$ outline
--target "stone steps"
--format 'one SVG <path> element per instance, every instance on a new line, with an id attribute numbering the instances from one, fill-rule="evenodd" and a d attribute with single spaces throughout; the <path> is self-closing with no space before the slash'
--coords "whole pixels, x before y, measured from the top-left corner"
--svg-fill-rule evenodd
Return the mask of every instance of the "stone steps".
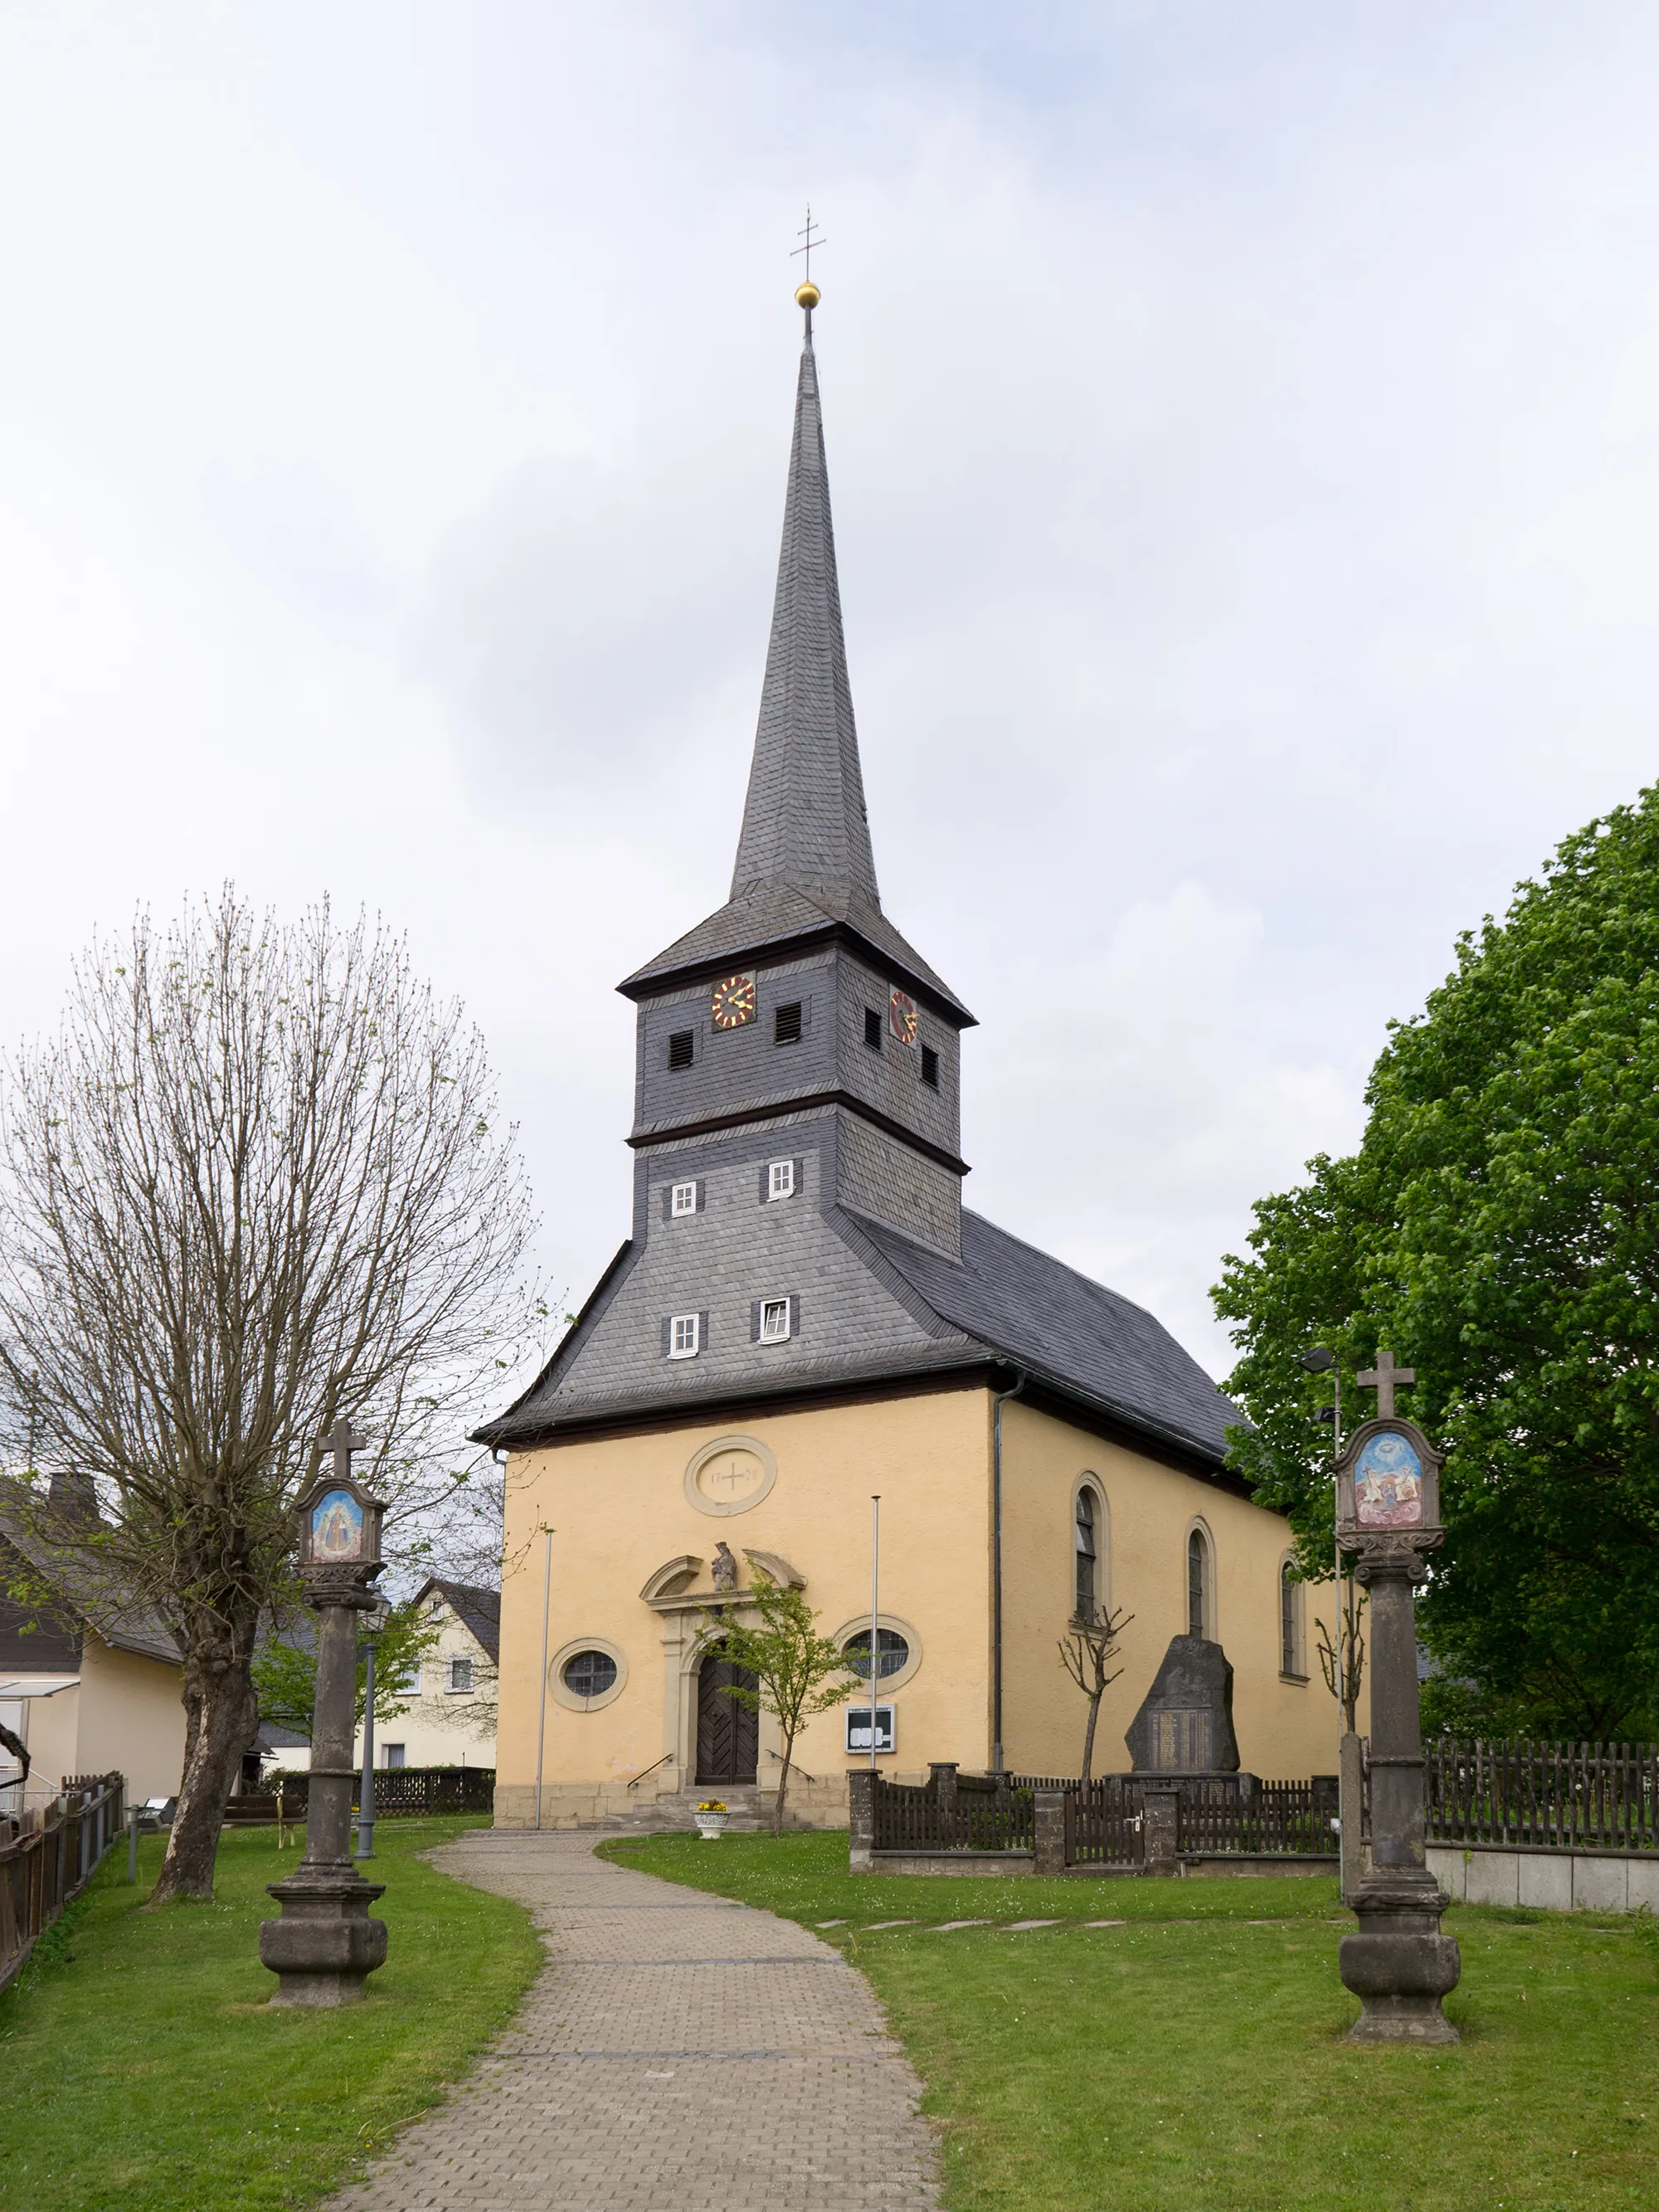
<path id="1" fill-rule="evenodd" d="M 729 1808 L 728 1829 L 735 1832 L 756 1832 L 771 1826 L 773 1814 L 772 1793 L 763 1796 L 755 1785 L 722 1785 L 663 1795 L 646 1801 L 628 1814 L 576 1823 L 582 1831 L 612 1832 L 689 1832 L 695 1828 L 696 1807 L 703 1800 L 717 1796 Z M 810 1825 L 786 1811 L 785 1827 L 793 1829 Z"/>

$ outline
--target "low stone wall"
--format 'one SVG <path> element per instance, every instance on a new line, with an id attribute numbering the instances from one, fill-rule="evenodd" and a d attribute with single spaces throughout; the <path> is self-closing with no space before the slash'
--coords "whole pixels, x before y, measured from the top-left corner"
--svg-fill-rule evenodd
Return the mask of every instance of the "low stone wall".
<path id="1" fill-rule="evenodd" d="M 1340 1863 L 1335 1856 L 1283 1854 L 1228 1855 L 1181 1854 L 1179 1863 L 1182 1876 L 1224 1876 L 1272 1877 L 1285 1875 L 1339 1877 Z"/>
<path id="2" fill-rule="evenodd" d="M 968 1849 L 937 1852 L 873 1851 L 853 1864 L 850 1870 L 891 1875 L 931 1876 L 1030 1876 L 1035 1873 L 1035 1854 L 1029 1851 L 977 1851 Z"/>
<path id="3" fill-rule="evenodd" d="M 672 1799 L 676 1818 L 693 1792 L 659 1790 L 652 1776 L 630 1792 L 625 1782 L 544 1783 L 542 1792 L 542 1826 L 545 1829 L 568 1829 L 613 1820 L 629 1824 L 651 1814 L 660 1801 Z M 823 1828 L 843 1828 L 848 1824 L 846 1774 L 808 1779 L 796 1772 L 790 1778 L 787 1804 L 789 1823 Z M 530 1829 L 535 1826 L 536 1786 L 496 1783 L 493 1825 L 502 1829 Z M 756 1792 L 762 1810 L 769 1821 L 775 1795 L 775 1784 Z M 712 1787 L 701 1794 L 713 1796 L 722 1794 Z M 689 1829 L 692 1824 L 688 1813 L 682 1823 Z"/>
<path id="4" fill-rule="evenodd" d="M 1486 1844 L 1431 1844 L 1426 1846 L 1427 1866 L 1456 1903 L 1530 1907 L 1559 1911 L 1587 1910 L 1632 1913 L 1644 1905 L 1659 1912 L 1659 1856 L 1583 1853 Z"/>

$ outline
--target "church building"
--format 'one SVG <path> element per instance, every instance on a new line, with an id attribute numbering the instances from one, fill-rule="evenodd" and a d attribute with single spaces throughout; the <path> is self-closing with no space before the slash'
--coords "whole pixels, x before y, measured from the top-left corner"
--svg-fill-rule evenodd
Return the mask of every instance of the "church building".
<path id="1" fill-rule="evenodd" d="M 876 1757 L 890 1778 L 924 1779 L 928 1763 L 1063 1777 L 1079 1772 L 1087 1708 L 1057 1650 L 1074 1616 L 1115 1607 L 1131 1615 L 1099 1717 L 1095 1770 L 1127 1769 L 1124 1737 L 1177 1635 L 1219 1644 L 1231 1666 L 1238 1764 L 1268 1778 L 1334 1770 L 1337 1710 L 1308 1658 L 1306 1613 L 1316 1594 L 1286 1576 L 1291 1533 L 1224 1463 L 1231 1404 L 1150 1313 L 964 1207 L 960 1134 L 961 1041 L 973 1014 L 883 911 L 866 814 L 840 609 L 809 285 L 776 592 L 751 768 L 728 901 L 620 984 L 637 1008 L 632 1231 L 541 1376 L 477 1440 L 506 1451 L 507 1510 L 501 1631 L 496 1824 L 556 1826 L 611 1815 L 680 1820 L 697 1796 L 718 1795 L 738 1812 L 769 1809 L 781 1765 L 775 1727 L 719 1692 L 731 1671 L 709 1633 L 708 1607 L 740 1601 L 757 1569 L 802 1589 L 819 1622 L 870 1675 L 872 1496 L 880 1498 Z M 787 1800 L 799 1818 L 844 1823 L 848 1765 L 869 1757 L 870 1693 L 803 1731 Z M 1209 1765 L 1182 1744 L 1159 1765 Z"/>

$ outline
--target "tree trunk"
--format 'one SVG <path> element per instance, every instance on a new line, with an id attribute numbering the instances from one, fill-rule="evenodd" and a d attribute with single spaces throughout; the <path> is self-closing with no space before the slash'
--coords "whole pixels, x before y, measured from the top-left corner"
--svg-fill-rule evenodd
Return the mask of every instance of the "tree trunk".
<path id="1" fill-rule="evenodd" d="M 774 1837 L 781 1837 L 787 1791 L 793 1755 L 793 1735 L 787 1736 L 774 1819 Z"/>
<path id="2" fill-rule="evenodd" d="M 187 1653 L 185 1664 L 186 1753 L 179 1799 L 161 1872 L 149 1902 L 154 1905 L 181 1900 L 211 1902 L 217 1844 L 225 1810 L 244 1753 L 258 1725 L 257 1705 L 250 1678 L 248 1653 L 216 1644 L 205 1652 Z"/>
<path id="3" fill-rule="evenodd" d="M 1085 1786 L 1091 1779 L 1092 1753 L 1100 1703 L 1104 1690 L 1094 1693 L 1090 1699 L 1080 1778 Z"/>

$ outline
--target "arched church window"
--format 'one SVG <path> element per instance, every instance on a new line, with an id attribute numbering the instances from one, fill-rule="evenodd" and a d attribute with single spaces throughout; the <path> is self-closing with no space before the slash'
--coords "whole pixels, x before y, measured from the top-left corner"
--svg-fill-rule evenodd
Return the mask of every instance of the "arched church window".
<path id="1" fill-rule="evenodd" d="M 1301 1679 L 1305 1674 L 1304 1620 L 1303 1615 L 1304 1584 L 1295 1577 L 1294 1562 L 1287 1558 L 1281 1565 L 1279 1574 L 1279 1626 L 1282 1674 Z"/>
<path id="2" fill-rule="evenodd" d="M 1197 1638 L 1211 1638 L 1213 1624 L 1210 1618 L 1209 1560 L 1207 1542 L 1203 1530 L 1194 1528 L 1188 1534 L 1187 1552 L 1188 1610 L 1188 1634 Z"/>
<path id="3" fill-rule="evenodd" d="M 1098 1598 L 1098 1506 L 1095 1492 L 1085 1483 L 1077 1492 L 1074 1511 L 1074 1617 L 1084 1622 L 1094 1620 Z"/>
<path id="4" fill-rule="evenodd" d="M 590 1649 L 575 1653 L 567 1661 L 562 1670 L 563 1684 L 574 1696 L 589 1700 L 603 1696 L 617 1681 L 617 1668 L 615 1660 L 603 1651 Z"/>
<path id="5" fill-rule="evenodd" d="M 876 1668 L 878 1680 L 885 1680 L 901 1673 L 909 1659 L 909 1646 L 907 1638 L 897 1632 L 883 1626 L 878 1631 Z M 870 1630 L 866 1627 L 849 1637 L 842 1648 L 850 1670 L 861 1680 L 870 1680 Z"/>

